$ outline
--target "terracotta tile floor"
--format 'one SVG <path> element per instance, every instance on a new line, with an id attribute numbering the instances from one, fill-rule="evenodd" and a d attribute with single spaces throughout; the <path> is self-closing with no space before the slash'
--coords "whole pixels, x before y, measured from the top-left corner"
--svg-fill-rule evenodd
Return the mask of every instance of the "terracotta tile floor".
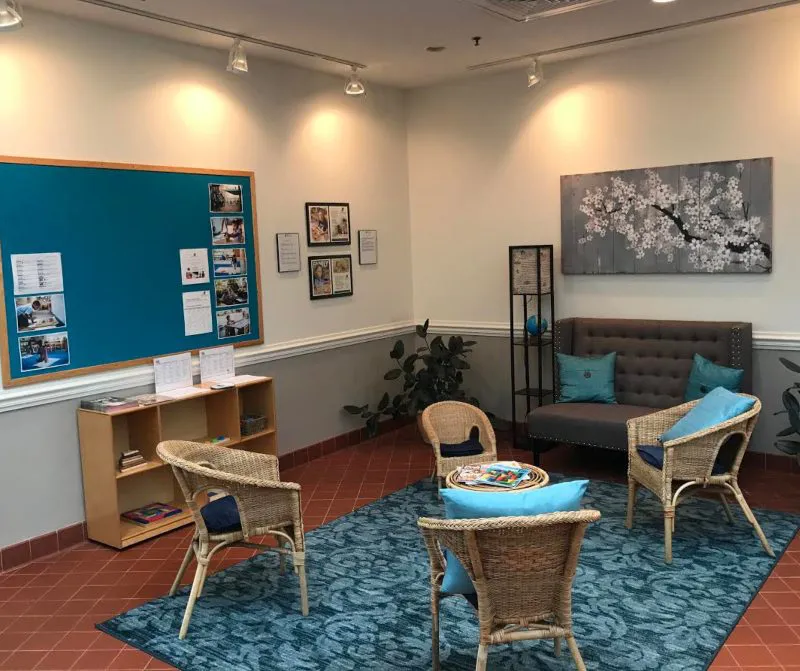
<path id="1" fill-rule="evenodd" d="M 28 670 L 105 669 L 134 670 L 172 668 L 95 630 L 94 624 L 167 592 L 183 556 L 191 529 L 186 528 L 120 553 L 89 543 L 0 575 L 0 669 Z M 284 472 L 282 478 L 302 483 L 306 528 L 311 529 L 431 474 L 431 450 L 417 439 L 414 426 L 401 430 Z M 796 538 L 710 668 L 717 669 L 800 669 L 800 538 Z M 751 503 L 755 506 L 800 512 L 800 475 L 752 471 L 743 476 L 742 484 Z M 544 455 L 543 466 L 549 470 L 609 479 L 624 480 L 624 455 L 563 448 Z M 215 569 L 223 568 L 251 555 L 250 551 L 232 548 L 216 560 Z M 501 447 L 501 456 L 525 459 L 526 453 L 515 453 Z"/>

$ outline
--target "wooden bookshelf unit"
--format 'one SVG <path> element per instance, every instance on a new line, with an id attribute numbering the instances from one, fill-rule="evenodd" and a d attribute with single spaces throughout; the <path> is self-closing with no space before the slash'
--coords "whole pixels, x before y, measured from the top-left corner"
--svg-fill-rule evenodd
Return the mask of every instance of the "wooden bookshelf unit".
<path id="1" fill-rule="evenodd" d="M 224 435 L 226 439 L 215 444 L 220 450 L 232 447 L 278 456 L 273 379 L 264 378 L 221 390 L 207 390 L 202 395 L 107 413 L 82 409 L 78 410 L 78 420 L 86 519 L 90 539 L 119 550 L 193 522 L 170 467 L 156 455 L 156 445 L 163 440 L 177 439 L 205 442 Z M 185 510 L 181 513 L 150 524 L 140 525 L 120 518 L 122 513 L 155 502 L 166 503 Z M 266 416 L 266 428 L 257 434 L 241 436 L 239 418 L 246 414 Z M 133 449 L 140 450 L 147 463 L 123 472 L 118 471 L 118 463 L 121 453 Z"/>

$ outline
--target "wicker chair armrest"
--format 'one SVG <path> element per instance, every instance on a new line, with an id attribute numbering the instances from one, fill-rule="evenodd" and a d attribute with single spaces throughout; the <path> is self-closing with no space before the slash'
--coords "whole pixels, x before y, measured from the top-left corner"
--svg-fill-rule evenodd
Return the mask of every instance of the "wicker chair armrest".
<path id="1" fill-rule="evenodd" d="M 677 406 L 638 417 L 630 419 L 626 422 L 629 439 L 629 446 L 634 448 L 637 445 L 658 443 L 658 438 L 684 416 L 696 405 L 698 401 L 694 401 Z"/>
<path id="2" fill-rule="evenodd" d="M 439 531 L 470 531 L 493 530 L 511 528 L 525 528 L 544 527 L 565 524 L 587 524 L 595 522 L 601 518 L 601 513 L 596 510 L 587 509 L 585 510 L 550 513 L 532 516 L 524 516 L 474 519 L 456 519 L 422 518 L 418 519 L 418 525 L 422 530 Z"/>

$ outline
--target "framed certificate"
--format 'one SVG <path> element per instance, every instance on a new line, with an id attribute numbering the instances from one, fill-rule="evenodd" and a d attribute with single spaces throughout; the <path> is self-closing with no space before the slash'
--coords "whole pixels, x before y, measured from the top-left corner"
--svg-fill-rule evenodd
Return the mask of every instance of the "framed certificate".
<path id="1" fill-rule="evenodd" d="M 378 260 L 377 243 L 377 230 L 358 230 L 358 239 L 359 265 L 376 265 Z"/>

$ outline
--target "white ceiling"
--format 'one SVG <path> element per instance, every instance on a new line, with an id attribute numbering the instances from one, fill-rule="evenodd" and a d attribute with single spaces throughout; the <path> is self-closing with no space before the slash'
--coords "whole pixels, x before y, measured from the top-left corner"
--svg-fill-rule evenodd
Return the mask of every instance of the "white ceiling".
<path id="1" fill-rule="evenodd" d="M 402 87 L 417 87 L 467 75 L 467 66 L 522 55 L 774 4 L 777 0 L 680 0 L 667 4 L 657 4 L 649 0 L 617 0 L 525 23 L 517 23 L 492 15 L 464 0 L 223 0 L 114 0 L 118 3 L 189 21 L 366 64 L 364 79 Z M 128 29 L 226 50 L 230 44 L 229 39 L 86 4 L 77 0 L 24 0 L 25 6 L 71 15 Z M 344 72 L 344 67 L 263 47 L 248 46 L 248 53 L 325 71 Z M 429 46 L 446 46 L 444 53 L 430 54 L 424 49 Z M 482 36 L 480 47 L 473 46 L 472 36 Z"/>

